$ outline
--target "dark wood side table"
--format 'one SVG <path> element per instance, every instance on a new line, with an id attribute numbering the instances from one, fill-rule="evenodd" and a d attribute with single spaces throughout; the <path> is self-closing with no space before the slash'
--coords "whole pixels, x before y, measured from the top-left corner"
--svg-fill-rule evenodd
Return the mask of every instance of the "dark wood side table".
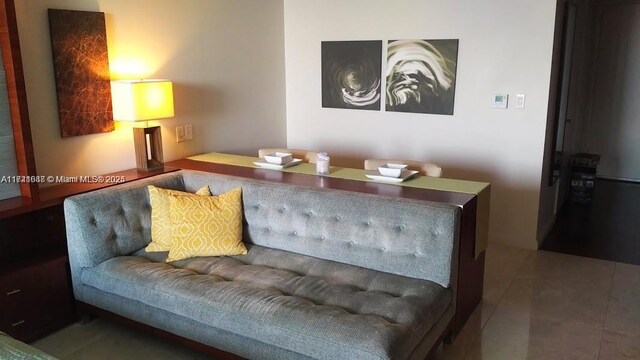
<path id="1" fill-rule="evenodd" d="M 68 183 L 41 189 L 37 199 L 22 197 L 0 200 L 0 330 L 22 341 L 29 342 L 46 335 L 76 320 L 69 269 L 63 207 L 63 202 L 66 197 L 115 185 L 115 181 L 109 182 L 89 177 L 87 182 Z M 166 167 L 155 171 L 141 172 L 134 169 L 104 175 L 103 179 L 116 179 L 129 182 L 179 170 L 173 167 Z"/>

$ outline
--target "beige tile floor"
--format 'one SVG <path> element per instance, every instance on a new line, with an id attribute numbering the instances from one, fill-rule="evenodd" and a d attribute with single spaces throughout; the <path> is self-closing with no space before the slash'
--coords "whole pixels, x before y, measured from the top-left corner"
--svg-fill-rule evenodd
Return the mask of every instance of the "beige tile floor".
<path id="1" fill-rule="evenodd" d="M 479 359 L 513 360 L 526 359 L 640 359 L 640 266 L 630 265 L 543 251 L 530 251 L 491 243 L 487 253 L 483 301 L 473 314 L 452 345 L 442 346 L 434 358 L 439 360 L 448 359 L 474 360 Z"/>
<path id="2" fill-rule="evenodd" d="M 547 359 L 640 359 L 640 266 L 636 266 L 542 251 L 525 250 L 492 243 L 487 251 L 484 290 L 484 298 L 452 345 L 442 346 L 435 355 L 436 360 L 460 359 L 465 360 L 488 359 L 492 360 Z M 98 319 L 86 325 L 74 324 L 33 344 L 37 347 L 61 359 L 205 359 L 203 355 L 102 319 Z"/>

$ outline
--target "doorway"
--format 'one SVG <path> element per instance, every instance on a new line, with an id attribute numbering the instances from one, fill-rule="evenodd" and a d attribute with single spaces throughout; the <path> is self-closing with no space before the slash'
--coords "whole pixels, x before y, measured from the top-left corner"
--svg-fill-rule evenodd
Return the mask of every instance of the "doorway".
<path id="1" fill-rule="evenodd" d="M 594 66 L 590 112 L 583 135 L 584 141 L 583 147 L 594 153 L 601 154 L 601 160 L 598 168 L 600 177 L 612 179 L 640 182 L 640 106 L 638 100 L 640 96 L 640 1 L 613 2 L 609 1 L 600 5 L 597 27 L 599 31 L 595 55 L 597 59 Z"/>
<path id="2" fill-rule="evenodd" d="M 559 184 L 557 204 L 559 209 L 555 223 L 542 245 L 542 249 L 636 264 L 640 265 L 640 234 L 635 223 L 640 217 L 640 100 L 640 4 L 640 0 L 576 0 L 570 2 L 576 4 L 576 38 L 573 45 L 572 84 L 569 89 L 567 111 L 567 126 L 563 135 L 565 154 L 588 153 L 597 154 L 601 156 L 595 183 L 590 201 L 579 203 L 571 200 L 571 181 Z M 570 165 L 563 167 L 564 175 L 570 178 Z"/>

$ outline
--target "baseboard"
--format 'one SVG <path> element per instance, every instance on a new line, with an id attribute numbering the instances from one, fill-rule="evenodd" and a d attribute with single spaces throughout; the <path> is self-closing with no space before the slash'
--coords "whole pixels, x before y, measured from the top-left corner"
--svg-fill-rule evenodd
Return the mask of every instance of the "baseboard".
<path id="1" fill-rule="evenodd" d="M 517 243 L 513 241 L 513 237 L 503 236 L 495 236 L 495 234 L 489 242 L 489 248 L 492 244 L 496 244 L 508 246 L 520 248 L 534 250 L 538 250 L 540 245 L 535 238 L 530 242 L 525 243 L 521 242 Z"/>
<path id="2" fill-rule="evenodd" d="M 538 249 L 540 248 L 543 242 L 544 242 L 551 232 L 555 223 L 557 218 L 557 214 L 552 217 L 549 220 L 544 226 L 537 239 L 538 245 Z"/>

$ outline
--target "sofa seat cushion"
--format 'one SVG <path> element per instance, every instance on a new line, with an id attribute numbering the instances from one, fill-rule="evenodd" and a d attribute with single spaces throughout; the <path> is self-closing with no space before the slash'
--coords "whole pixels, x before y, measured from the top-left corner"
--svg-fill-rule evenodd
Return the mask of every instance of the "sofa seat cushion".
<path id="1" fill-rule="evenodd" d="M 451 290 L 429 281 L 405 277 L 274 249 L 249 245 L 248 255 L 232 257 L 206 257 L 183 260 L 167 264 L 161 254 L 140 251 L 132 255 L 112 258 L 92 268 L 85 268 L 81 277 L 83 284 L 126 298 L 142 302 L 191 319 L 263 342 L 286 348 L 311 357 L 331 359 L 385 359 L 406 357 L 452 303 Z"/>

